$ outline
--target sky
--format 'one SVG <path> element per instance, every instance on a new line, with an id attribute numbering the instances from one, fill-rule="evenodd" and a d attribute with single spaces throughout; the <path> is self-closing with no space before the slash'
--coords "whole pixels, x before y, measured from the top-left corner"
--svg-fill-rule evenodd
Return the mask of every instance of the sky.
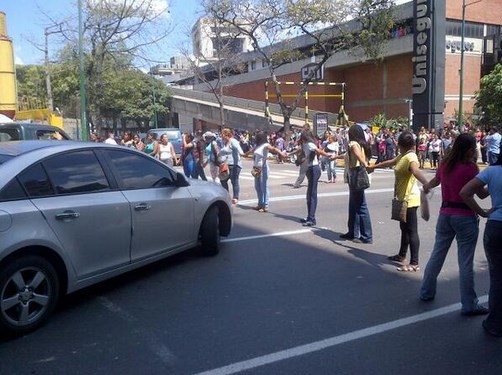
<path id="1" fill-rule="evenodd" d="M 58 21 L 68 16 L 74 16 L 75 27 L 78 27 L 78 13 L 77 0 L 0 0 L 0 10 L 6 14 L 7 32 L 13 43 L 16 64 L 42 64 L 44 59 L 44 53 L 35 47 L 36 44 L 43 49 L 44 39 L 44 28 L 51 24 L 51 19 Z M 173 29 L 170 35 L 160 43 L 158 48 L 152 48 L 150 58 L 159 61 L 168 62 L 171 57 L 180 55 L 182 46 L 190 46 L 189 31 L 195 22 L 201 15 L 200 0 L 153 0 L 163 4 L 168 3 L 170 12 L 166 17 L 166 21 Z M 60 45 L 57 35 L 49 35 L 49 55 L 53 56 Z M 396 0 L 396 4 L 412 0 Z M 147 71 L 150 66 L 138 66 Z M 149 63 L 141 62 L 141 64 L 149 64 L 153 65 L 156 63 Z"/>
<path id="2" fill-rule="evenodd" d="M 78 27 L 78 13 L 77 0 L 0 0 L 0 11 L 6 14 L 7 33 L 13 43 L 16 64 L 42 64 L 44 59 L 44 53 L 36 48 L 33 44 L 43 47 L 44 43 L 44 28 L 51 24 L 50 19 L 61 20 L 68 16 L 74 16 L 75 27 Z M 180 55 L 180 46 L 191 42 L 186 33 L 200 16 L 200 0 L 155 0 L 162 4 L 169 2 L 169 14 L 166 13 L 166 21 L 173 29 L 169 36 L 161 42 L 158 48 L 152 49 L 151 53 L 153 59 L 168 62 L 172 56 Z M 61 45 L 56 35 L 49 35 L 49 55 L 53 54 Z M 147 69 L 149 67 L 141 67 Z"/>

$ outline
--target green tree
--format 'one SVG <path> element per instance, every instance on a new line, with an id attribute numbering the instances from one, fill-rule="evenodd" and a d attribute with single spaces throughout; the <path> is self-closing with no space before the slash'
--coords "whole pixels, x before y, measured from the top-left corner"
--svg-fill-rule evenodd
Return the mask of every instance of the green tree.
<path id="1" fill-rule="evenodd" d="M 239 33 L 250 38 L 255 51 L 267 67 L 275 90 L 284 121 L 284 126 L 288 136 L 290 129 L 290 118 L 302 99 L 307 87 L 324 64 L 338 52 L 346 51 L 359 55 L 365 59 L 379 59 L 389 36 L 389 31 L 393 25 L 393 1 L 389 0 L 205 0 L 203 4 L 208 15 L 216 19 L 222 24 L 238 29 Z M 277 76 L 280 66 L 304 59 L 313 59 L 314 66 L 307 77 L 303 79 L 295 98 L 291 105 L 285 102 Z M 299 49 L 295 44 L 298 36 L 310 41 L 310 49 Z"/>
<path id="2" fill-rule="evenodd" d="M 46 104 L 47 90 L 46 92 L 45 75 L 44 69 L 42 66 L 34 65 L 16 65 L 17 90 L 18 100 L 20 109 L 41 108 L 45 108 Z"/>
<path id="3" fill-rule="evenodd" d="M 478 111 L 483 112 L 483 122 L 488 125 L 498 125 L 502 124 L 502 64 L 497 64 L 491 73 L 484 76 L 480 82 L 480 88 L 476 95 L 476 101 L 475 105 Z"/>

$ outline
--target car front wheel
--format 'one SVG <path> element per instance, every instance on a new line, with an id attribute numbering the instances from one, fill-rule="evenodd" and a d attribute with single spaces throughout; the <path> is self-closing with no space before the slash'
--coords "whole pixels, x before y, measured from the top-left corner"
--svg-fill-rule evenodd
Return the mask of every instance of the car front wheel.
<path id="1" fill-rule="evenodd" d="M 59 282 L 57 274 L 52 264 L 40 257 L 31 255 L 16 259 L 6 265 L 0 272 L 0 326 L 9 333 L 20 334 L 34 330 L 46 321 L 56 306 L 59 293 Z"/>
<path id="2" fill-rule="evenodd" d="M 220 237 L 219 226 L 218 211 L 218 207 L 212 205 L 206 213 L 202 222 L 200 232 L 202 253 L 205 255 L 215 255 L 219 252 L 220 246 Z"/>

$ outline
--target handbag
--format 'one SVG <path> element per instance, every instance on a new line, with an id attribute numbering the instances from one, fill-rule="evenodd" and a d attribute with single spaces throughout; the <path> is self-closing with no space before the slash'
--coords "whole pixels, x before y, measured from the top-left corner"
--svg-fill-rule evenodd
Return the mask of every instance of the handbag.
<path id="1" fill-rule="evenodd" d="M 219 166 L 219 176 L 220 181 L 224 181 L 229 179 L 230 175 L 229 170 L 229 168 L 227 164 L 222 162 Z"/>
<path id="2" fill-rule="evenodd" d="M 259 167 L 254 166 L 251 171 L 252 176 L 256 178 L 260 177 L 262 171 L 263 170 Z"/>
<path id="3" fill-rule="evenodd" d="M 409 193 L 405 196 L 404 200 L 399 200 L 397 197 L 397 180 L 394 186 L 394 197 L 392 201 L 391 218 L 393 220 L 399 221 L 406 224 L 407 220 L 408 199 Z"/>
<path id="4" fill-rule="evenodd" d="M 400 200 L 396 197 L 395 196 L 392 200 L 392 204 L 391 219 L 406 223 L 407 210 L 408 206 L 408 202 L 405 200 Z"/>
<path id="5" fill-rule="evenodd" d="M 299 166 L 305 161 L 306 157 L 305 153 L 302 147 L 302 150 L 300 154 L 297 157 L 295 161 L 295 165 L 298 166 Z"/>
<path id="6" fill-rule="evenodd" d="M 349 188 L 353 190 L 364 190 L 370 187 L 369 177 L 365 167 L 359 166 L 358 167 L 350 168 L 349 171 Z"/>

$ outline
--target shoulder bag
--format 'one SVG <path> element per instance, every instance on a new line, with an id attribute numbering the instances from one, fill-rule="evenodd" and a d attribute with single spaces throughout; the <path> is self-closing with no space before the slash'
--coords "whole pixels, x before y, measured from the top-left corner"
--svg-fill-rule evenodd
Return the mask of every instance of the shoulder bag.
<path id="1" fill-rule="evenodd" d="M 353 190 L 364 190 L 370 187 L 370 183 L 368 174 L 365 167 L 361 166 L 356 166 L 358 167 L 349 168 L 348 174 L 348 178 L 349 188 Z M 349 161 L 351 156 L 351 152 L 349 149 Z"/>
<path id="2" fill-rule="evenodd" d="M 405 197 L 404 200 L 399 200 L 397 197 L 397 180 L 394 187 L 394 197 L 392 200 L 392 202 L 391 219 L 405 223 L 406 223 L 407 219 L 408 197 L 408 193 Z"/>

